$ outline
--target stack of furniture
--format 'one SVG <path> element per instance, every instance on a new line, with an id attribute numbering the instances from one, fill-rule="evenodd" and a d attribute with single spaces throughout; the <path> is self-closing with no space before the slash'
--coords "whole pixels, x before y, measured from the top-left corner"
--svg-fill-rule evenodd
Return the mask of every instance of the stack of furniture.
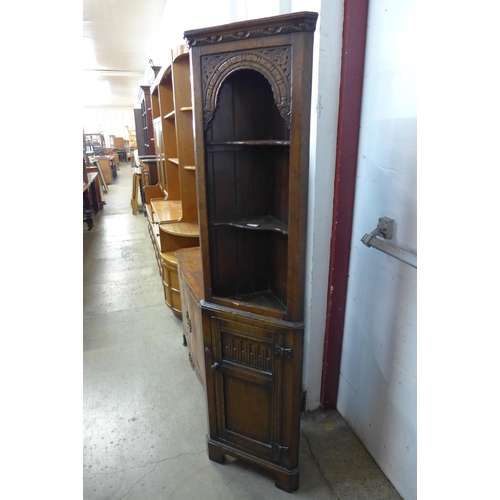
<path id="1" fill-rule="evenodd" d="M 113 180 L 117 178 L 117 160 L 114 155 L 104 154 L 106 155 L 94 156 L 89 156 L 90 163 L 99 163 L 100 169 L 103 175 L 106 184 L 111 184 Z"/>
<path id="2" fill-rule="evenodd" d="M 84 153 L 83 164 L 83 196 L 84 220 L 87 224 L 88 230 L 91 230 L 94 224 L 93 217 L 96 214 L 103 208 L 103 203 L 101 195 L 101 188 L 97 168 L 87 166 L 88 160 L 86 160 Z"/>
<path id="3" fill-rule="evenodd" d="M 200 249 L 177 250 L 184 306 L 183 325 L 193 365 L 206 390 L 209 428 L 207 438 L 209 459 L 222 463 L 226 454 L 262 467 L 274 476 L 277 487 L 289 492 L 298 489 L 298 455 L 302 384 L 305 258 L 307 209 L 310 105 L 313 36 L 317 18 L 317 13 L 303 12 L 185 32 L 185 38 L 190 48 L 193 84 L 199 216 Z M 162 233 L 169 225 L 160 223 Z M 165 162 L 170 154 L 165 149 Z"/>
<path id="4" fill-rule="evenodd" d="M 129 144 L 127 139 L 127 141 L 122 137 L 112 136 L 110 138 L 111 147 L 114 155 L 116 157 L 118 169 L 120 161 L 127 162 L 128 156 Z"/>

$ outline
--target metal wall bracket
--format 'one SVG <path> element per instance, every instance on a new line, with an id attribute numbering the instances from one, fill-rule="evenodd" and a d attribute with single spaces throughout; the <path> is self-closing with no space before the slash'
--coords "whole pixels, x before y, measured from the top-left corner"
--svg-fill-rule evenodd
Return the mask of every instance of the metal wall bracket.
<path id="1" fill-rule="evenodd" d="M 365 234 L 361 240 L 366 246 L 375 248 L 401 261 L 406 263 L 415 268 L 417 268 L 417 254 L 398 248 L 386 240 L 392 239 L 394 232 L 394 219 L 387 217 L 380 217 L 377 226 L 370 234 Z"/>

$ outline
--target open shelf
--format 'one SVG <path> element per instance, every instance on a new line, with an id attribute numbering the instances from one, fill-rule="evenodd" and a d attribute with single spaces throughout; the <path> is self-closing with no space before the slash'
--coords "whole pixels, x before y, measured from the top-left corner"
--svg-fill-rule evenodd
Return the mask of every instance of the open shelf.
<path id="1" fill-rule="evenodd" d="M 174 266 L 177 265 L 177 259 L 175 255 L 175 252 L 164 252 L 160 254 L 162 259 L 166 262 L 167 262 Z"/>
<path id="2" fill-rule="evenodd" d="M 173 223 L 161 224 L 160 229 L 166 233 L 171 235 L 189 238 L 190 237 L 199 237 L 199 228 L 197 223 L 191 222 L 177 222 Z"/>
<path id="3" fill-rule="evenodd" d="M 272 291 L 268 290 L 260 291 L 242 295 L 238 295 L 221 298 L 226 299 L 231 302 L 233 306 L 238 304 L 243 306 L 245 304 L 252 306 L 257 306 L 261 308 L 278 311 L 286 314 L 286 307 Z"/>
<path id="4" fill-rule="evenodd" d="M 180 200 L 162 200 L 151 200 L 151 204 L 153 212 L 156 216 L 155 218 L 155 222 L 160 223 L 168 221 L 177 221 L 181 219 L 182 215 L 182 208 Z"/>

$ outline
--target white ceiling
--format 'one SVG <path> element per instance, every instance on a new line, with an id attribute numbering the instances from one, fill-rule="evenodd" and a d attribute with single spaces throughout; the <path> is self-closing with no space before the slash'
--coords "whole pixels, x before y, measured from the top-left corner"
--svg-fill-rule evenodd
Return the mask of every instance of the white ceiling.
<path id="1" fill-rule="evenodd" d="M 83 68 L 84 72 L 83 99 L 83 106 L 99 106 L 103 107 L 116 106 L 135 107 L 139 86 L 143 80 L 150 59 L 151 49 L 155 40 L 157 31 L 160 25 L 167 0 L 83 0 Z"/>

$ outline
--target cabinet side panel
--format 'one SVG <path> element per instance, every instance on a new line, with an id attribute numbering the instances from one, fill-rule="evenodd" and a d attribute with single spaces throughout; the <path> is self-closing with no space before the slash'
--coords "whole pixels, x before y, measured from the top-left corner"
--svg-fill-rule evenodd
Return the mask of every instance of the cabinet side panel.
<path id="1" fill-rule="evenodd" d="M 289 214 L 289 148 L 284 148 L 278 147 L 273 151 L 274 155 L 275 174 L 274 187 L 274 213 L 276 218 L 291 226 L 294 222 L 288 220 Z M 291 204 L 299 200 L 290 200 Z"/>
<path id="2" fill-rule="evenodd" d="M 304 317 L 304 296 L 305 262 L 304 258 L 306 245 L 308 185 L 309 167 L 309 144 L 311 95 L 312 51 L 313 37 L 312 33 L 303 32 L 297 34 L 293 50 L 292 92 L 293 106 L 292 110 L 290 135 L 291 147 L 290 151 L 289 206 L 289 218 L 291 226 L 288 257 L 289 272 L 288 301 L 288 321 L 302 321 Z"/>

